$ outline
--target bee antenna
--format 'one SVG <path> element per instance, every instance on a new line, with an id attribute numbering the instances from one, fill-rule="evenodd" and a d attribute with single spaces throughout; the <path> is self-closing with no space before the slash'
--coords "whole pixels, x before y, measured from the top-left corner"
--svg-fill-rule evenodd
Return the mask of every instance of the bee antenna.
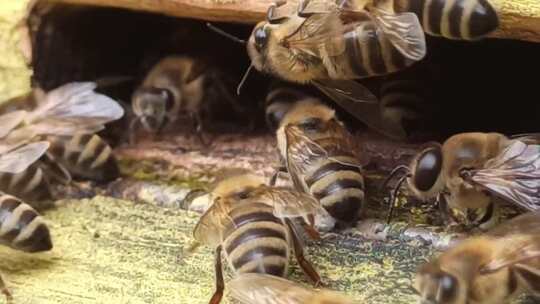
<path id="1" fill-rule="evenodd" d="M 243 76 L 237 88 L 237 92 L 236 90 L 237 95 L 240 95 L 241 88 L 242 88 L 249 75 L 251 70 L 252 70 L 253 66 L 253 64 L 251 64 L 246 71 Z"/>
<path id="2" fill-rule="evenodd" d="M 397 198 L 397 196 L 402 185 L 406 180 L 407 178 L 412 177 L 410 173 L 407 174 L 402 176 L 398 181 L 394 187 L 394 188 L 391 194 L 390 201 L 390 205 L 389 210 L 387 216 L 387 224 L 389 224 L 390 223 Z"/>
<path id="3" fill-rule="evenodd" d="M 228 33 L 221 29 L 215 26 L 209 22 L 206 23 L 206 24 L 208 28 L 209 28 L 215 32 L 229 39 L 241 44 L 246 44 L 246 41 L 235 36 L 229 33 Z"/>
<path id="4" fill-rule="evenodd" d="M 399 165 L 393 169 L 385 179 L 379 188 L 379 192 L 384 190 L 387 186 L 390 181 L 398 172 L 403 171 L 409 173 L 410 171 L 409 167 L 405 165 Z"/>

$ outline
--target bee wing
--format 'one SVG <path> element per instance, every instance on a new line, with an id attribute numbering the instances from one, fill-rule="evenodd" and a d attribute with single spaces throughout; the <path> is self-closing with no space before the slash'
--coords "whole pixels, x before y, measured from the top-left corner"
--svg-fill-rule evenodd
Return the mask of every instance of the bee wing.
<path id="1" fill-rule="evenodd" d="M 21 172 L 28 168 L 31 164 L 38 160 L 47 150 L 49 146 L 49 142 L 45 141 L 36 142 L 19 146 L 8 152 L 4 153 L 0 156 L 0 172 L 16 174 Z"/>
<path id="2" fill-rule="evenodd" d="M 340 106 L 371 128 L 385 135 L 395 139 L 405 139 L 407 135 L 402 126 L 398 124 L 393 124 L 383 121 L 381 111 L 377 99 L 367 88 L 356 82 L 351 80 L 334 80 L 328 79 L 326 80 L 317 80 L 314 83 L 320 90 L 336 102 Z"/>
<path id="3" fill-rule="evenodd" d="M 38 122 L 23 126 L 12 131 L 8 136 L 11 139 L 21 140 L 24 139 L 29 139 L 36 136 L 45 135 L 52 135 L 69 136 L 78 133 L 85 134 L 98 132 L 104 128 L 104 124 L 108 121 L 107 119 L 87 118 L 81 118 L 77 120 L 67 120 L 52 118 Z"/>
<path id="4" fill-rule="evenodd" d="M 416 61 L 423 59 L 427 51 L 425 36 L 423 29 L 416 14 L 408 12 L 395 14 L 385 12 L 385 11 L 375 7 L 372 8 L 374 22 L 378 25 L 386 37 L 399 52 L 409 59 Z"/>
<path id="5" fill-rule="evenodd" d="M 118 119 L 123 116 L 124 112 L 122 107 L 114 100 L 102 94 L 93 92 L 97 85 L 92 82 L 72 82 L 64 85 L 47 93 L 38 107 L 28 115 L 26 122 L 32 123 L 47 119 L 68 121 L 76 124 L 82 119 L 88 123 L 94 119 L 95 125 L 101 125 L 107 122 Z"/>
<path id="6" fill-rule="evenodd" d="M 202 215 L 193 232 L 194 238 L 199 242 L 211 246 L 217 246 L 223 241 L 222 235 L 223 229 L 225 229 L 229 224 L 234 225 L 231 219 L 227 216 L 227 211 L 226 206 L 221 199 L 217 198 L 209 209 Z"/>
<path id="7" fill-rule="evenodd" d="M 488 161 L 483 169 L 476 170 L 472 170 L 464 179 L 469 182 L 478 185 L 491 193 L 516 204 L 526 209 L 534 211 L 540 209 L 540 145 L 529 145 L 519 140 L 512 140 L 508 146 L 496 157 Z"/>
<path id="8" fill-rule="evenodd" d="M 322 208 L 317 200 L 311 196 L 294 190 L 280 187 L 264 187 L 257 196 L 257 199 L 261 199 L 267 204 L 273 206 L 274 210 L 274 215 L 280 218 L 304 217 L 310 214 L 315 214 Z"/>
<path id="9" fill-rule="evenodd" d="M 314 290 L 306 288 L 283 278 L 265 274 L 247 273 L 238 276 L 228 283 L 231 296 L 235 299 L 244 304 L 299 304 L 316 303 L 311 301 L 316 293 Z"/>
<path id="10" fill-rule="evenodd" d="M 10 132 L 11 131 L 21 123 L 23 122 L 27 112 L 25 111 L 19 110 L 21 111 L 15 111 L 0 115 L 0 122 L 2 122 L 2 128 L 0 128 L 0 138 L 3 138 L 7 136 Z"/>
<path id="11" fill-rule="evenodd" d="M 486 274 L 495 272 L 503 268 L 511 266 L 517 266 L 518 264 L 525 263 L 529 260 L 537 258 L 540 258 L 540 236 L 523 235 L 525 236 L 511 237 L 504 240 L 507 249 L 502 253 L 497 254 L 497 258 L 492 260 L 481 268 L 481 273 Z M 540 269 L 535 270 L 540 273 Z"/>
<path id="12" fill-rule="evenodd" d="M 511 136 L 510 138 L 513 139 L 521 141 L 527 144 L 540 144 L 540 133 L 525 133 L 523 134 L 519 134 Z"/>

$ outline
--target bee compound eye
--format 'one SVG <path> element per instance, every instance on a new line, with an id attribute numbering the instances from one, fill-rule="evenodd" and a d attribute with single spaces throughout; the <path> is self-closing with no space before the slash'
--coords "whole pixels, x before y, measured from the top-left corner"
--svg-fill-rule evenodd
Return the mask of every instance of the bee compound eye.
<path id="1" fill-rule="evenodd" d="M 268 33 L 265 27 L 263 26 L 258 28 L 254 31 L 254 35 L 255 45 L 256 49 L 260 52 L 266 45 L 268 40 Z"/>
<path id="2" fill-rule="evenodd" d="M 447 303 L 453 300 L 455 297 L 457 293 L 458 283 L 457 279 L 453 276 L 448 274 L 444 274 L 439 280 L 439 303 Z"/>
<path id="3" fill-rule="evenodd" d="M 440 147 L 434 147 L 425 150 L 422 152 L 417 161 L 416 168 L 414 172 L 413 182 L 416 188 L 421 191 L 427 191 L 431 189 L 435 184 L 441 171 L 442 167 L 442 152 Z"/>

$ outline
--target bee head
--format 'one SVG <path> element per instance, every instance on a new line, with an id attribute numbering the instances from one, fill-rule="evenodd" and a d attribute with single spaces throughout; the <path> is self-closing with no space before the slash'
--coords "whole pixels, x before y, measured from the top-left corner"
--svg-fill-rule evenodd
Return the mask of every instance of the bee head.
<path id="1" fill-rule="evenodd" d="M 168 121 L 167 114 L 172 108 L 174 104 L 174 95 L 169 89 L 151 88 L 142 88 L 136 91 L 133 97 L 132 105 L 135 113 L 140 118 L 143 125 L 148 131 L 155 132 L 162 128 Z"/>
<path id="2" fill-rule="evenodd" d="M 408 181 L 410 187 L 418 194 L 429 197 L 435 196 L 436 194 L 440 192 L 442 185 L 441 178 L 441 174 L 443 162 L 443 154 L 441 145 L 437 144 L 425 149 L 416 157 L 411 166 L 412 170 L 411 169 L 412 176 Z"/>
<path id="3" fill-rule="evenodd" d="M 453 304 L 464 303 L 462 297 L 463 293 L 460 293 L 460 287 L 461 285 L 459 279 L 454 275 L 441 269 L 437 262 L 432 262 L 422 266 L 417 273 L 413 288 L 420 298 L 419 303 L 426 304 Z"/>
<path id="4" fill-rule="evenodd" d="M 262 71 L 264 67 L 264 62 L 266 61 L 267 51 L 267 47 L 270 39 L 271 33 L 271 28 L 270 24 L 264 21 L 257 24 L 254 29 L 247 43 L 247 49 L 248 53 L 253 65 L 257 70 Z"/>

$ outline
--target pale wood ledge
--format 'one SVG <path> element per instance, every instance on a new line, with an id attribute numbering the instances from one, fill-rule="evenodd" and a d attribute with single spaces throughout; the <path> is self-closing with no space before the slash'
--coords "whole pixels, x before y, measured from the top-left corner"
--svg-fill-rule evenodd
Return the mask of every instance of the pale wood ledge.
<path id="1" fill-rule="evenodd" d="M 79 4 L 115 7 L 157 13 L 178 17 L 186 17 L 212 21 L 234 22 L 252 24 L 264 19 L 267 8 L 274 1 L 270 0 L 149 0 L 51 0 L 53 2 Z M 500 19 L 500 29 L 493 33 L 492 37 L 540 42 L 540 1 L 536 0 L 489 0 L 498 12 Z"/>

